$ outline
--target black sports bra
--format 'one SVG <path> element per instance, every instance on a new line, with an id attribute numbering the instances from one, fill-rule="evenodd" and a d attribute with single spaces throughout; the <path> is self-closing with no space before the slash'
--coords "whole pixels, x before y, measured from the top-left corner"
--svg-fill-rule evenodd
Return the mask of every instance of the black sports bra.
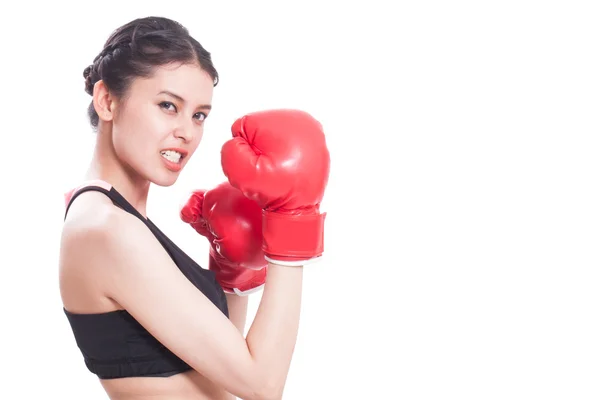
<path id="1" fill-rule="evenodd" d="M 63 308 L 71 327 L 77 344 L 82 353 L 87 368 L 101 379 L 109 379 L 129 377 L 146 377 L 155 376 L 166 377 L 189 370 L 190 366 L 174 354 L 156 339 L 124 309 L 105 313 L 83 314 L 73 313 Z M 82 193 L 92 190 L 104 193 L 112 200 L 115 205 L 136 216 L 146 225 L 159 241 L 183 274 L 228 317 L 228 310 L 224 291 L 215 279 L 214 272 L 202 268 L 177 246 L 148 219 L 144 218 L 128 201 L 109 184 L 103 181 L 93 181 L 73 190 L 65 195 L 66 204 L 65 219 L 72 202 Z"/>

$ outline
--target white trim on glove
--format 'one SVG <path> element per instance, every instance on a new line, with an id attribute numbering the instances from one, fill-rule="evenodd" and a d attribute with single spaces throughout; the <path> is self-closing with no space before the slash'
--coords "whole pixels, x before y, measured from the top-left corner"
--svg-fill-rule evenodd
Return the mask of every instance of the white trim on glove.
<path id="1" fill-rule="evenodd" d="M 247 296 L 256 292 L 260 291 L 264 286 L 264 284 L 261 285 L 256 287 L 248 290 L 246 291 L 242 291 L 236 288 L 233 288 L 233 294 L 235 294 L 239 296 Z"/>
<path id="2" fill-rule="evenodd" d="M 265 257 L 265 258 L 268 262 L 276 265 L 294 267 L 302 266 L 318 262 L 322 259 L 322 256 L 315 257 L 310 259 L 303 260 L 289 261 L 278 260 L 272 259 L 266 256 Z"/>

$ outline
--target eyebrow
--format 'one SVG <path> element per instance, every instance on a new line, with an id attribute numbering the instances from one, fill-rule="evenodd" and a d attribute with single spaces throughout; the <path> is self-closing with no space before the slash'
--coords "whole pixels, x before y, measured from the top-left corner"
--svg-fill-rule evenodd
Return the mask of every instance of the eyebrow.
<path id="1" fill-rule="evenodd" d="M 180 101 L 180 102 L 185 103 L 185 100 L 180 96 L 172 92 L 168 91 L 165 90 L 158 93 L 159 94 L 165 94 L 175 98 Z M 212 106 L 208 104 L 202 104 L 198 106 L 198 108 L 203 109 L 211 110 L 212 108 Z"/>

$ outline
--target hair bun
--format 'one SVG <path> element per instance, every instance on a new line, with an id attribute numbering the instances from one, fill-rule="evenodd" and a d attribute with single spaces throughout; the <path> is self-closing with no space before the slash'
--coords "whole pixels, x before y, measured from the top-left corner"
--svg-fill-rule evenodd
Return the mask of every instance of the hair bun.
<path id="1" fill-rule="evenodd" d="M 85 86 L 84 88 L 86 92 L 87 93 L 92 96 L 93 94 L 93 87 L 94 85 L 92 79 L 92 75 L 93 65 L 89 65 L 91 66 L 86 67 L 83 72 L 83 76 L 85 79 Z"/>

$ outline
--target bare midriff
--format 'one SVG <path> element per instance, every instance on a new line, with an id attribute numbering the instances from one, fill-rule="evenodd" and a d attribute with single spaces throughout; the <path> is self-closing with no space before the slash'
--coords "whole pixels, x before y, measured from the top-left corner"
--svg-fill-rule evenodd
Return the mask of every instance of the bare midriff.
<path id="1" fill-rule="evenodd" d="M 233 400 L 236 398 L 206 378 L 194 371 L 189 371 L 169 377 L 143 377 L 101 380 L 101 383 L 111 400 L 168 400 Z"/>

